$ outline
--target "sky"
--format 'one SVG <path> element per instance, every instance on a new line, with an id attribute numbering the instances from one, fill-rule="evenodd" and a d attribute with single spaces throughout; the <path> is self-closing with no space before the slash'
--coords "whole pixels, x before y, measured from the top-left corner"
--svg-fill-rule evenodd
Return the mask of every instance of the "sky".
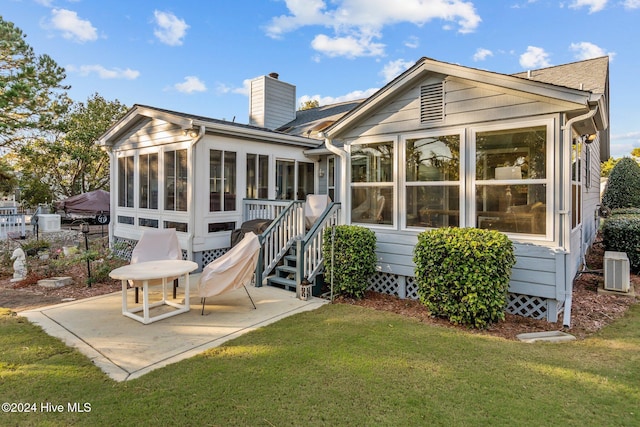
<path id="1" fill-rule="evenodd" d="M 117 100 L 129 106 L 140 104 L 248 124 L 248 81 L 276 71 L 282 80 L 295 85 L 299 105 L 310 99 L 317 99 L 321 105 L 368 97 L 422 57 L 508 74 L 608 55 L 610 59 L 611 156 L 628 156 L 633 148 L 640 147 L 640 107 L 638 85 L 640 78 L 640 0 L 469 0 L 149 0 L 0 0 L 0 16 L 20 28 L 37 55 L 47 54 L 66 70 L 65 84 L 72 86 L 68 93 L 74 101 L 84 102 L 96 92 L 108 100 Z"/>

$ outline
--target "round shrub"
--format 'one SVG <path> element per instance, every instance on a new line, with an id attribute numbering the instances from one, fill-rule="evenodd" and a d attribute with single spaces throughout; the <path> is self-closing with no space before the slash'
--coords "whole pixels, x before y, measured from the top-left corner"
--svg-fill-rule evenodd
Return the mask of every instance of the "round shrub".
<path id="1" fill-rule="evenodd" d="M 325 230 L 323 237 L 323 253 L 325 269 L 325 282 L 330 281 L 333 272 L 334 291 L 336 294 L 353 297 L 359 299 L 363 297 L 368 286 L 369 279 L 376 272 L 376 257 L 375 253 L 376 243 L 376 237 L 374 232 L 364 227 L 349 225 L 341 225 L 330 227 Z"/>
<path id="2" fill-rule="evenodd" d="M 623 158 L 615 165 L 610 174 L 608 180 L 607 185 L 603 194 L 602 204 L 612 209 L 635 207 L 633 208 L 640 208 L 640 165 L 634 160 L 630 158 Z"/>
<path id="3" fill-rule="evenodd" d="M 512 243 L 505 235 L 496 231 L 471 228 L 441 228 L 423 232 L 418 235 L 418 242 L 414 250 L 415 274 L 418 285 L 418 292 L 421 302 L 426 305 L 432 315 L 449 319 L 452 323 L 468 325 L 477 328 L 483 328 L 496 321 L 503 320 L 511 272 L 515 259 Z"/>
<path id="4" fill-rule="evenodd" d="M 629 259 L 630 267 L 633 271 L 640 271 L 640 215 L 631 213 L 625 215 L 621 209 L 620 211 L 614 211 L 615 214 L 605 220 L 602 230 L 604 247 L 608 251 L 626 252 Z"/>

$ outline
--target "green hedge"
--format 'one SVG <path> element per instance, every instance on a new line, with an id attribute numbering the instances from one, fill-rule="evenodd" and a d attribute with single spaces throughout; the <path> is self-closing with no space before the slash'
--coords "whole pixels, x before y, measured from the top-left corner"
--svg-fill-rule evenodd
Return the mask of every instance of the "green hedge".
<path id="1" fill-rule="evenodd" d="M 503 320 L 511 272 L 515 259 L 512 242 L 504 235 L 496 231 L 471 228 L 441 228 L 424 232 L 418 235 L 418 243 L 414 251 L 415 272 L 420 299 L 435 316 L 448 318 L 451 322 L 479 328 L 483 328 L 496 321 Z"/>
<path id="2" fill-rule="evenodd" d="M 602 230 L 603 234 L 603 242 L 606 250 L 611 251 L 626 252 L 629 259 L 631 270 L 640 271 L 640 215 L 636 214 L 622 214 L 615 211 L 613 215 L 605 220 Z"/>
<path id="3" fill-rule="evenodd" d="M 349 225 L 341 225 L 330 227 L 325 230 L 323 237 L 323 253 L 325 269 L 325 282 L 330 282 L 333 273 L 334 290 L 335 294 L 359 298 L 363 297 L 368 286 L 370 277 L 376 272 L 376 237 L 374 232 L 364 227 Z"/>
<path id="4" fill-rule="evenodd" d="M 602 204 L 610 209 L 625 208 L 631 207 L 640 208 L 640 165 L 634 160 L 630 158 L 623 158 L 615 165 L 610 174 L 608 180 L 602 199 Z"/>

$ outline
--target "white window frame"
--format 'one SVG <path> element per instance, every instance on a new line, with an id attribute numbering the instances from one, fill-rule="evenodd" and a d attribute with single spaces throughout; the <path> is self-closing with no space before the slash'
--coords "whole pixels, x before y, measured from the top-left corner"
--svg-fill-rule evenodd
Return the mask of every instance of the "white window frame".
<path id="1" fill-rule="evenodd" d="M 521 180 L 528 184 L 546 184 L 545 234 L 530 234 L 505 232 L 504 234 L 517 241 L 544 241 L 549 242 L 553 241 L 553 233 L 555 221 L 553 210 L 555 202 L 554 192 L 555 180 L 554 167 L 555 169 L 554 150 L 556 143 L 556 126 L 554 118 L 545 118 L 532 120 L 501 122 L 493 124 L 469 127 L 469 162 L 467 170 L 469 184 L 467 192 L 474 197 L 467 198 L 466 203 L 468 207 L 468 226 L 477 227 L 476 218 L 475 194 L 478 185 L 483 185 L 483 180 L 476 180 L 476 138 L 478 133 L 497 131 L 507 131 L 522 128 L 546 126 L 546 150 L 545 179 L 533 179 Z M 490 185 L 503 185 L 514 184 L 511 180 L 490 180 Z"/>
<path id="2" fill-rule="evenodd" d="M 398 158 L 399 136 L 383 135 L 375 137 L 360 138 L 345 145 L 345 149 L 349 154 L 349 161 L 344 175 L 347 180 L 348 186 L 347 194 L 342 196 L 349 202 L 345 205 L 350 207 L 346 213 L 348 223 L 365 226 L 370 228 L 397 229 L 398 225 L 399 212 L 398 193 L 399 177 L 398 166 Z M 351 155 L 353 146 L 372 144 L 376 143 L 392 143 L 394 152 L 392 162 L 392 179 L 388 182 L 376 182 L 372 183 L 366 182 L 352 182 L 352 159 Z M 352 189 L 355 187 L 375 186 L 392 188 L 392 201 L 385 201 L 385 203 L 391 203 L 392 213 L 391 224 L 369 223 L 353 221 L 351 217 L 352 209 Z"/>
<path id="3" fill-rule="evenodd" d="M 466 137 L 466 133 L 464 128 L 452 128 L 450 129 L 438 129 L 437 131 L 421 132 L 403 134 L 400 141 L 397 155 L 399 159 L 398 164 L 407 166 L 406 151 L 407 140 L 410 140 L 423 138 L 459 135 L 460 145 L 459 161 L 460 169 L 459 174 L 460 178 L 457 185 L 459 186 L 459 227 L 466 227 L 466 217 L 467 205 L 465 197 L 466 193 L 466 154 L 467 150 Z M 454 181 L 428 181 L 424 182 L 412 181 L 409 183 L 406 179 L 406 167 L 402 167 L 402 172 L 398 175 L 399 188 L 397 192 L 400 196 L 398 198 L 398 214 L 400 217 L 400 225 L 402 230 L 413 231 L 421 231 L 425 228 L 416 226 L 408 226 L 406 219 L 407 206 L 406 201 L 406 189 L 410 186 L 455 186 Z"/>

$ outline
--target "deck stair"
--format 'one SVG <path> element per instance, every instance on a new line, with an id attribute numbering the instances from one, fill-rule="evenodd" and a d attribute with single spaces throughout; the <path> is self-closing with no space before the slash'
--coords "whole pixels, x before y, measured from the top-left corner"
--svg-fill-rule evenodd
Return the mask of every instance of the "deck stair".
<path id="1" fill-rule="evenodd" d="M 291 291 L 296 291 L 298 281 L 297 276 L 298 269 L 297 266 L 297 261 L 296 246 L 294 245 L 289 250 L 282 260 L 282 264 L 277 266 L 274 271 L 274 275 L 267 278 L 267 285 L 278 287 Z"/>

